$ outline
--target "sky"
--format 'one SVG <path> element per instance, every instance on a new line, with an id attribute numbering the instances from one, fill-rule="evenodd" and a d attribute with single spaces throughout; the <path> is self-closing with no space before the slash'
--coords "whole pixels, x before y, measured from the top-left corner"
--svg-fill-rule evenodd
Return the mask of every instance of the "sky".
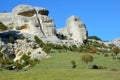
<path id="1" fill-rule="evenodd" d="M 14 7 L 21 4 L 25 4 L 33 6 L 43 7 L 48 9 L 49 11 L 49 17 L 50 17 L 55 20 L 54 21 L 57 29 L 60 28 L 62 28 L 66 26 L 66 21 L 70 16 L 75 15 L 79 17 L 86 26 L 86 27 L 88 31 L 89 36 L 95 36 L 93 35 L 100 37 L 101 39 L 106 41 L 107 40 L 111 41 L 115 39 L 116 38 L 120 38 L 120 4 L 120 0 L 0 0 L 0 12 L 6 11 L 7 12 L 11 12 Z"/>

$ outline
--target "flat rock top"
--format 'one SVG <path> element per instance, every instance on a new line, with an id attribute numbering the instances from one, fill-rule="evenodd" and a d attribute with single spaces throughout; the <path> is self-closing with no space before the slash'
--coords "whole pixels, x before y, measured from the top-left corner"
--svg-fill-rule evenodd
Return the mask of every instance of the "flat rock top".
<path id="1" fill-rule="evenodd" d="M 79 17 L 72 15 L 74 16 L 72 16 L 67 19 L 67 23 L 68 23 L 75 21 L 80 23 L 78 24 L 84 24 L 79 18 Z"/>
<path id="2" fill-rule="evenodd" d="M 15 7 L 12 11 L 14 13 L 18 13 L 16 14 L 29 11 L 34 11 L 34 7 L 33 7 L 29 5 L 19 5 Z"/>

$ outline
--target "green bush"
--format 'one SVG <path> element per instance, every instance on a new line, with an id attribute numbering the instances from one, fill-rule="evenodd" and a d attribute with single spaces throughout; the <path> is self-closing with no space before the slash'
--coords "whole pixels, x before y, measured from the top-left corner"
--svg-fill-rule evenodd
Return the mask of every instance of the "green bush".
<path id="1" fill-rule="evenodd" d="M 8 29 L 7 28 L 1 21 L 0 23 L 0 31 L 4 31 Z"/>
<path id="2" fill-rule="evenodd" d="M 88 36 L 88 39 L 93 39 L 97 40 L 102 41 L 99 37 L 95 36 Z"/>
<path id="3" fill-rule="evenodd" d="M 46 44 L 44 44 L 43 48 L 43 52 L 44 51 L 47 53 L 49 53 L 52 47 L 52 45 L 48 43 Z"/>
<path id="4" fill-rule="evenodd" d="M 9 41 L 10 43 L 14 43 L 14 39 L 15 40 L 13 36 L 9 36 Z"/>
<path id="5" fill-rule="evenodd" d="M 75 61 L 73 59 L 71 62 L 73 70 L 75 67 L 76 69 L 76 65 L 77 66 Z"/>
<path id="6" fill-rule="evenodd" d="M 117 56 L 117 55 L 120 51 L 120 49 L 118 47 L 114 47 L 112 50 L 115 55 Z"/>
<path id="7" fill-rule="evenodd" d="M 14 66 L 15 66 L 17 70 L 19 70 L 23 68 L 23 64 L 22 63 L 21 64 L 18 60 L 14 62 L 13 65 Z"/>
<path id="8" fill-rule="evenodd" d="M 36 36 L 34 36 L 34 38 L 37 44 L 41 47 L 43 47 L 44 44 L 42 40 L 41 40 Z"/>
<path id="9" fill-rule="evenodd" d="M 93 56 L 87 53 L 83 53 L 81 56 L 81 60 L 87 63 L 92 62 L 94 60 Z"/>
<path id="10" fill-rule="evenodd" d="M 25 37 L 23 34 L 20 34 L 19 36 L 19 40 L 20 39 L 22 40 L 26 38 Z"/>

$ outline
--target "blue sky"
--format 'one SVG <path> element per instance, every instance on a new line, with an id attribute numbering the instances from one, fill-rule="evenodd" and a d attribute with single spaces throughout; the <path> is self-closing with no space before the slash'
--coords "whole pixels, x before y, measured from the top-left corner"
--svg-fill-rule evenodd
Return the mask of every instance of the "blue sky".
<path id="1" fill-rule="evenodd" d="M 9 12 L 16 6 L 20 4 L 28 4 L 33 6 L 37 6 L 47 8 L 50 12 L 49 16 L 54 19 L 55 25 L 56 23 L 56 28 L 58 28 L 65 27 L 66 23 L 66 19 L 73 15 L 75 15 L 79 17 L 86 25 L 87 29 L 89 33 L 89 35 L 95 35 L 99 37 L 104 40 L 112 40 L 116 38 L 120 38 L 120 32 L 119 34 L 120 24 L 120 0 L 1 0 L 0 3 L 0 12 L 5 11 Z"/>

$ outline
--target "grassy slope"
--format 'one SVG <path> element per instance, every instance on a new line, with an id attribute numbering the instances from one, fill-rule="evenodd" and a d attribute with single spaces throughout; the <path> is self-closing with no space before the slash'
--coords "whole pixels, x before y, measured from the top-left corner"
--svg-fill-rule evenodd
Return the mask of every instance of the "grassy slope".
<path id="1" fill-rule="evenodd" d="M 85 63 L 80 61 L 80 54 L 78 53 L 69 52 L 65 53 L 52 53 L 51 55 L 52 57 L 43 61 L 39 64 L 38 64 L 34 67 L 31 68 L 27 71 L 18 71 L 20 72 L 12 71 L 7 71 L 5 70 L 0 72 L 0 80 L 120 80 L 120 75 L 119 77 L 120 71 L 111 71 L 112 68 L 120 70 L 119 65 L 120 67 L 120 62 L 118 61 L 112 60 L 112 57 L 108 57 L 106 58 L 102 56 L 104 55 L 94 55 L 95 59 L 92 63 L 86 64 Z M 96 70 L 86 69 L 90 66 L 87 66 L 92 64 L 97 64 L 108 67 L 108 69 L 106 70 Z M 77 64 L 77 68 L 76 69 L 72 69 L 71 60 L 75 60 Z"/>

